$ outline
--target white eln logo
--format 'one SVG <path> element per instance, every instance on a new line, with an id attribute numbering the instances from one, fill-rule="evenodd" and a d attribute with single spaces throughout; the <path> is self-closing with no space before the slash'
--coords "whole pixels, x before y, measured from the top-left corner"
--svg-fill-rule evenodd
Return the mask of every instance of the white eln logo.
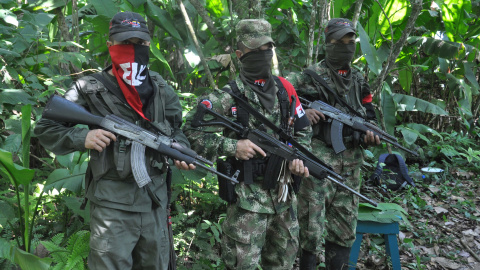
<path id="1" fill-rule="evenodd" d="M 305 114 L 305 112 L 301 104 L 300 105 L 296 107 L 296 111 L 299 119 L 300 118 L 303 117 Z"/>
<path id="2" fill-rule="evenodd" d="M 137 86 L 141 85 L 146 78 L 146 76 L 141 76 L 142 72 L 146 69 L 146 65 L 140 65 L 140 70 L 138 66 L 138 63 L 134 62 L 132 63 L 128 62 L 126 63 L 120 64 L 120 66 L 123 70 L 124 71 L 123 75 L 123 79 L 128 85 Z M 130 79 L 128 78 L 130 75 Z"/>

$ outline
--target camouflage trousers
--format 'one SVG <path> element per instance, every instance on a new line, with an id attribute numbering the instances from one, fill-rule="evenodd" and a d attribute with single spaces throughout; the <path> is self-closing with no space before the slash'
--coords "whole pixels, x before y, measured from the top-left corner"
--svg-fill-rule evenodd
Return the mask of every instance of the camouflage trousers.
<path id="1" fill-rule="evenodd" d="M 327 179 L 319 180 L 313 177 L 303 178 L 298 195 L 298 214 L 300 229 L 300 244 L 301 248 L 317 254 L 322 248 L 323 235 L 326 230 L 326 236 L 325 240 L 346 247 L 351 247 L 355 239 L 355 235 L 358 213 L 358 197 Z M 354 149 L 349 149 L 338 155 L 333 152 L 333 150 L 322 147 L 316 147 L 312 143 L 313 153 L 333 168 L 335 172 L 341 175 L 346 179 L 345 184 L 357 191 L 359 191 L 361 185 L 360 172 L 360 168 L 363 162 L 363 152 L 360 148 Z"/>
<path id="2" fill-rule="evenodd" d="M 252 212 L 241 208 L 234 204 L 230 205 L 227 210 L 227 216 L 222 225 L 223 234 L 222 239 L 222 258 L 228 269 L 240 269 L 249 270 L 256 269 L 260 265 L 264 270 L 273 269 L 282 269 L 291 270 L 295 260 L 298 248 L 298 237 L 299 229 L 298 222 L 296 218 L 296 203 L 295 201 L 290 209 L 277 214 L 269 214 Z"/>

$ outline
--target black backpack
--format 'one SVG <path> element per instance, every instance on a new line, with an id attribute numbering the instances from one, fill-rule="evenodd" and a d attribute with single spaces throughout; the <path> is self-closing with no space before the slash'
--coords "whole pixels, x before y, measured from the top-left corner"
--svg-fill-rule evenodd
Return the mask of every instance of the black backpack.
<path id="1" fill-rule="evenodd" d="M 412 179 L 408 174 L 408 169 L 402 157 L 398 154 L 392 154 L 386 153 L 381 155 L 380 155 L 376 169 L 374 173 L 370 176 L 369 181 L 374 183 L 375 185 L 379 185 L 385 184 L 387 188 L 394 191 L 399 190 L 406 186 L 408 184 L 415 186 L 415 184 Z M 382 169 L 381 163 L 386 164 Z"/>

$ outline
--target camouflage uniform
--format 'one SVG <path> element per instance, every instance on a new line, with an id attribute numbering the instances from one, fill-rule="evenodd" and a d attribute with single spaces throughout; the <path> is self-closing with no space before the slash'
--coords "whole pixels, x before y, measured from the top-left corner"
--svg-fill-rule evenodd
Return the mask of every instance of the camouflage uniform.
<path id="1" fill-rule="evenodd" d="M 222 243 L 222 257 L 227 266 L 232 269 L 255 269 L 261 260 L 262 269 L 291 269 L 296 256 L 298 245 L 298 222 L 296 218 L 296 195 L 291 191 L 291 199 L 284 203 L 277 201 L 277 189 L 267 190 L 262 188 L 262 177 L 258 177 L 251 185 L 246 185 L 242 182 L 236 185 L 235 190 L 237 197 L 237 202 L 228 206 L 226 219 L 222 225 L 223 232 Z M 237 137 L 234 133 L 222 127 L 209 127 L 191 128 L 190 122 L 197 109 L 194 109 L 188 113 L 184 131 L 191 143 L 192 148 L 198 153 L 212 160 L 216 157 L 221 156 L 234 157 L 236 151 Z M 211 101 L 213 110 L 235 121 L 235 117 L 232 114 L 232 107 L 238 106 L 230 95 L 220 90 L 214 90 L 212 94 L 198 99 Z M 262 107 L 256 94 L 237 77 L 236 82 L 240 92 L 245 94 L 251 105 L 279 127 L 280 125 L 280 107 L 276 100 L 273 111 L 269 113 Z M 310 128 L 296 134 L 299 142 L 306 146 L 310 143 Z M 261 124 L 256 118 L 249 117 L 249 128 L 258 128 Z M 220 133 L 224 136 L 219 136 L 214 133 Z M 204 120 L 210 120 L 207 115 Z"/>
<path id="2" fill-rule="evenodd" d="M 253 177 L 251 184 L 246 184 L 240 179 L 240 183 L 235 186 L 236 202 L 228 204 L 227 216 L 222 225 L 222 258 L 228 269 L 256 269 L 260 264 L 263 269 L 291 269 L 295 260 L 298 247 L 298 238 L 299 228 L 296 216 L 297 203 L 295 195 L 290 187 L 289 198 L 284 202 L 278 202 L 278 187 L 271 189 L 263 189 L 262 184 L 264 175 Z M 238 136 L 226 128 L 215 126 L 196 128 L 191 127 L 191 120 L 197 109 L 193 109 L 187 116 L 184 132 L 190 141 L 193 149 L 202 155 L 212 160 L 216 157 L 225 156 L 230 159 L 235 157 L 237 149 Z M 241 73 L 235 81 L 239 92 L 246 97 L 250 105 L 277 126 L 282 126 L 282 117 L 279 101 L 276 94 L 280 89 L 272 77 L 264 84 L 273 83 L 273 88 L 261 88 L 269 93 L 268 99 L 264 99 L 247 83 L 240 77 L 246 74 L 247 67 L 243 64 Z M 263 20 L 242 20 L 236 27 L 238 40 L 246 47 L 252 50 L 273 42 L 270 36 L 271 28 L 270 24 Z M 219 90 L 215 90 L 208 95 L 199 99 L 202 103 L 210 105 L 212 110 L 229 118 L 233 121 L 237 121 L 234 113 L 238 105 L 231 95 Z M 310 145 L 311 129 L 308 125 L 304 131 L 295 134 L 299 142 L 306 146 Z M 256 67 L 267 71 L 263 75 L 271 76 L 268 59 L 252 58 L 259 61 Z M 263 124 L 251 115 L 246 121 L 251 129 L 259 128 Z M 290 83 L 280 78 L 284 87 L 296 96 L 296 93 Z M 253 52 L 243 49 L 244 56 L 257 56 Z M 252 72 L 252 77 L 261 79 L 256 72 Z M 252 159 L 261 160 L 262 156 L 258 155 Z M 204 120 L 211 120 L 211 116 L 207 115 Z M 278 137 L 270 130 L 266 130 L 273 136 Z M 269 50 L 258 50 L 270 54 Z M 226 88 L 231 89 L 231 85 L 227 84 Z M 268 110 L 264 104 L 271 106 Z"/>
<path id="3" fill-rule="evenodd" d="M 298 194 L 299 202 L 300 244 L 303 249 L 317 254 L 321 249 L 323 233 L 326 227 L 327 236 L 325 240 L 346 247 L 351 247 L 355 239 L 355 234 L 358 210 L 358 197 L 328 180 L 318 180 L 311 177 L 303 180 Z M 323 132 L 329 132 L 321 120 L 313 129 L 314 135 L 311 146 L 314 154 L 333 167 L 335 171 L 346 179 L 345 184 L 358 191 L 361 185 L 360 168 L 363 162 L 363 150 L 359 147 L 353 148 L 353 140 L 351 136 L 344 139 L 347 150 L 337 155 L 332 148 L 319 138 Z M 362 115 L 366 117 L 366 110 L 362 105 L 362 99 L 370 94 L 368 83 L 364 79 L 360 71 L 351 68 L 353 84 L 349 92 L 340 93 L 331 78 L 331 71 L 323 61 L 308 67 L 322 77 L 332 89 L 350 105 Z M 312 100 L 321 100 L 333 105 L 333 100 L 324 97 L 330 96 L 327 90 L 309 75 L 302 73 L 290 73 L 287 78 L 297 90 L 299 95 Z M 344 107 L 336 107 L 347 112 Z"/>

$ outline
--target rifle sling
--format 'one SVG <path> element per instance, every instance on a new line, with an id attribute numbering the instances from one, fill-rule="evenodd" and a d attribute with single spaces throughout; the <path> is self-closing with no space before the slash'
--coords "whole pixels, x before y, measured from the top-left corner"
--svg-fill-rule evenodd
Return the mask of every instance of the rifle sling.
<path id="1" fill-rule="evenodd" d="M 304 73 L 310 76 L 318 82 L 330 92 L 334 97 L 336 101 L 349 110 L 355 115 L 363 118 L 364 117 L 349 105 L 349 104 L 336 94 L 334 90 L 328 85 L 324 79 L 319 76 L 316 72 L 310 69 L 306 69 L 305 68 Z"/>
<path id="2" fill-rule="evenodd" d="M 322 165 L 328 168 L 330 167 L 326 164 L 295 140 L 282 129 L 278 127 L 258 111 L 253 108 L 249 103 L 233 93 L 231 90 L 224 88 L 221 90 L 229 94 L 236 100 L 237 104 L 241 106 L 258 120 L 280 136 L 280 138 L 290 143 L 304 154 L 309 158 Z"/>

